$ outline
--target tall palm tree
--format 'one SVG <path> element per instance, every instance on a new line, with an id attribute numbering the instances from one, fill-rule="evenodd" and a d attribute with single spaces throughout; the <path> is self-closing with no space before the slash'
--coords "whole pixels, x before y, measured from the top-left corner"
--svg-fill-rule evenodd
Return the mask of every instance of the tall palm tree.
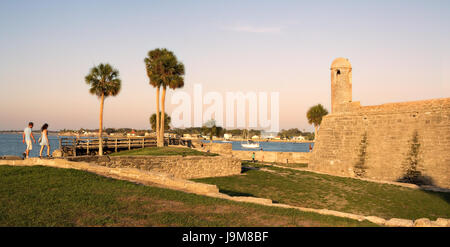
<path id="1" fill-rule="evenodd" d="M 314 138 L 318 137 L 317 136 L 318 129 L 322 121 L 322 118 L 329 113 L 328 112 L 321 104 L 319 104 L 309 108 L 309 109 L 307 112 L 307 117 L 309 124 L 313 124 L 315 129 L 315 134 Z"/>
<path id="2" fill-rule="evenodd" d="M 156 119 L 157 123 L 156 130 L 157 128 L 157 138 L 158 146 L 160 147 L 164 146 L 164 131 L 165 121 L 163 117 L 165 114 L 165 99 L 167 87 L 174 89 L 180 88 L 184 86 L 184 78 L 183 78 L 185 71 L 183 63 L 179 62 L 173 52 L 172 52 L 164 48 L 159 48 L 148 52 L 148 57 L 144 59 L 146 66 L 147 74 L 150 80 L 150 84 L 157 89 L 157 112 L 160 112 L 159 105 L 159 91 L 162 86 L 161 107 L 161 115 L 158 114 Z"/>
<path id="3" fill-rule="evenodd" d="M 156 131 L 157 127 L 157 114 L 155 113 L 151 115 L 150 120 L 151 127 L 153 131 Z M 165 112 L 164 118 L 165 130 L 169 130 L 170 129 L 171 117 L 166 113 Z"/>
<path id="4" fill-rule="evenodd" d="M 119 79 L 119 71 L 114 68 L 108 64 L 100 64 L 92 68 L 87 76 L 85 76 L 85 82 L 90 85 L 90 93 L 99 97 L 100 101 L 99 141 L 99 155 L 102 156 L 103 154 L 103 144 L 102 140 L 103 122 L 103 115 L 104 101 L 106 97 L 111 96 L 116 96 L 120 92 L 121 86 L 121 79 Z"/>
<path id="5" fill-rule="evenodd" d="M 150 81 L 149 84 L 156 88 L 156 112 L 160 112 L 160 88 L 162 84 L 162 80 L 158 72 L 162 70 L 161 58 L 162 54 L 161 49 L 156 49 L 148 52 L 148 56 L 144 60 L 146 68 L 147 75 Z M 156 114 L 156 130 L 157 144 L 159 147 L 161 142 L 160 139 L 160 134 L 159 136 L 160 128 L 160 114 Z"/>

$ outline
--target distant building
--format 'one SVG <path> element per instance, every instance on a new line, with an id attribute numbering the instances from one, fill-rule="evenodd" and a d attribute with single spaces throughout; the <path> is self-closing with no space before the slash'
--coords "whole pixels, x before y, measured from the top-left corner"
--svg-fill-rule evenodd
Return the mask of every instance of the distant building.
<path id="1" fill-rule="evenodd" d="M 304 141 L 305 139 L 305 137 L 303 136 L 297 136 L 292 138 L 293 140 Z"/>
<path id="2" fill-rule="evenodd" d="M 274 139 L 276 137 L 277 133 L 273 132 L 262 132 L 261 134 L 261 138 L 264 139 Z"/>
<path id="3" fill-rule="evenodd" d="M 129 133 L 127 133 L 127 137 L 132 137 L 136 136 L 136 132 L 133 130 Z"/>
<path id="4" fill-rule="evenodd" d="M 192 139 L 196 139 L 201 138 L 201 135 L 197 134 L 183 134 L 183 138 Z"/>
<path id="5" fill-rule="evenodd" d="M 84 136 L 98 136 L 98 132 L 93 132 L 83 131 L 82 134 Z M 101 134 L 106 135 L 106 133 L 104 132 Z"/>

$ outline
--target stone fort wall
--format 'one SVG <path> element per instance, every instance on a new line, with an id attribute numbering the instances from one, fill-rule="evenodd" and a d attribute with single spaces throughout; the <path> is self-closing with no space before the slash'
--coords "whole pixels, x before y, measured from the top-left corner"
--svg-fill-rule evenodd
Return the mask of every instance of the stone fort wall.
<path id="1" fill-rule="evenodd" d="M 444 188 L 450 188 L 450 98 L 411 102 L 383 104 L 383 105 L 361 107 L 358 102 L 350 102 L 340 111 L 324 117 L 315 144 L 308 167 L 313 170 L 334 174 L 353 177 L 359 176 L 379 180 L 396 181 L 403 178 L 408 168 L 413 163 L 417 164 L 417 169 L 423 178 L 434 185 Z"/>

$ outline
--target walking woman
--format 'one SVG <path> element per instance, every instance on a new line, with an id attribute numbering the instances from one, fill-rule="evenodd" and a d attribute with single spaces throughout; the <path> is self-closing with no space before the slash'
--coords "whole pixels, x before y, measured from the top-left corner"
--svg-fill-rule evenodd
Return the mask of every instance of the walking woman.
<path id="1" fill-rule="evenodd" d="M 48 138 L 48 125 L 46 122 L 41 128 L 41 132 L 40 143 L 41 147 L 40 152 L 40 158 L 42 158 L 42 153 L 44 149 L 45 146 L 47 146 L 47 157 L 50 157 L 50 146 Z"/>

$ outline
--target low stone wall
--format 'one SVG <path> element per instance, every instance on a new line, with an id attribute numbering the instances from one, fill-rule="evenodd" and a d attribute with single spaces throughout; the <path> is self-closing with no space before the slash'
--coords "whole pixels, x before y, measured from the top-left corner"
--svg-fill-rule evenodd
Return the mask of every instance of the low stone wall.
<path id="1" fill-rule="evenodd" d="M 200 151 L 206 152 L 209 151 L 209 152 L 227 156 L 231 156 L 232 154 L 232 143 L 203 143 L 199 142 L 199 143 L 195 145 L 195 148 Z M 200 145 L 203 144 L 203 147 Z"/>
<path id="2" fill-rule="evenodd" d="M 78 161 L 87 162 L 103 166 L 114 168 L 136 168 L 144 170 L 168 174 L 178 178 L 187 179 L 211 177 L 227 176 L 240 174 L 241 170 L 241 163 L 239 159 L 229 157 L 217 156 L 134 156 L 80 156 L 67 158 L 70 161 Z"/>
<path id="3" fill-rule="evenodd" d="M 241 160 L 252 160 L 252 154 L 255 153 L 255 159 L 259 161 L 267 162 L 288 163 L 308 163 L 311 153 L 307 152 L 281 152 L 261 151 L 236 151 L 232 150 L 232 157 L 237 158 Z"/>
<path id="4" fill-rule="evenodd" d="M 7 155 L 5 156 L 0 156 L 0 160 L 23 160 L 23 157 L 15 156 L 11 155 Z"/>
<path id="5" fill-rule="evenodd" d="M 255 153 L 255 159 L 259 161 L 269 162 L 286 163 L 308 163 L 311 153 L 307 152 L 282 152 L 262 151 L 258 150 L 252 151 L 244 151 L 232 150 L 232 143 L 203 143 L 203 147 L 196 145 L 196 149 L 200 151 L 215 153 L 219 154 L 223 156 L 227 156 L 235 158 L 242 160 L 251 160 L 253 152 Z"/>

